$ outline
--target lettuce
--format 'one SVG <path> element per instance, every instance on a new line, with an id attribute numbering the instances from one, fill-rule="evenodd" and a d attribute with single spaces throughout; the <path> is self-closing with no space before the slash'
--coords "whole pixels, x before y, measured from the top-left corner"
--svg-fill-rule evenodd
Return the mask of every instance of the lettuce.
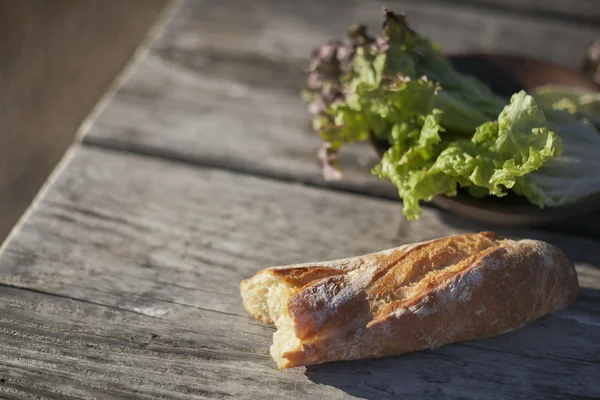
<path id="1" fill-rule="evenodd" d="M 565 110 L 545 110 L 548 120 L 548 125 L 560 135 L 563 150 L 561 156 L 550 159 L 538 170 L 523 177 L 513 189 L 518 194 L 524 196 L 532 203 L 542 208 L 560 206 L 570 204 L 589 195 L 600 192 L 600 159 L 598 155 L 600 151 L 600 134 L 589 120 L 580 120 L 572 118 Z"/>
<path id="2" fill-rule="evenodd" d="M 457 72 L 435 45 L 409 28 L 406 17 L 385 10 L 381 37 L 370 37 L 363 25 L 350 28 L 348 44 L 333 42 L 319 48 L 313 54 L 305 96 L 309 103 L 309 110 L 313 116 L 313 126 L 324 142 L 321 154 L 325 178 L 340 179 L 341 171 L 336 163 L 337 153 L 346 143 L 371 140 L 387 143 L 389 147 L 373 170 L 374 174 L 393 183 L 404 202 L 404 214 L 410 219 L 418 218 L 421 212 L 420 201 L 430 201 L 437 195 L 455 196 L 459 188 L 464 188 L 472 197 L 505 196 L 510 189 L 540 207 L 565 204 L 600 189 L 600 180 L 594 176 L 600 164 L 593 154 L 600 146 L 600 137 L 593 125 L 598 98 L 588 94 L 572 93 L 567 96 L 556 88 L 541 88 L 531 95 L 522 91 L 513 95 L 509 102 L 493 93 L 486 85 L 474 78 Z"/>
<path id="3" fill-rule="evenodd" d="M 418 141 L 413 142 L 412 147 L 408 148 L 395 144 L 386 152 L 374 172 L 380 177 L 389 179 L 398 187 L 400 196 L 404 201 L 404 214 L 410 219 L 418 218 L 421 212 L 419 201 L 423 200 L 428 201 L 440 194 L 452 196 L 456 195 L 458 186 L 469 188 L 472 195 L 490 194 L 503 197 L 516 184 L 520 189 L 528 186 L 522 182 L 525 175 L 537 170 L 546 162 L 559 154 L 562 150 L 560 137 L 548 129 L 544 114 L 537 106 L 533 98 L 522 91 L 512 96 L 510 104 L 505 107 L 495 121 L 489 121 L 477 127 L 474 135 L 469 139 L 462 138 L 444 143 L 439 134 L 441 127 L 434 117 L 424 124 Z"/>

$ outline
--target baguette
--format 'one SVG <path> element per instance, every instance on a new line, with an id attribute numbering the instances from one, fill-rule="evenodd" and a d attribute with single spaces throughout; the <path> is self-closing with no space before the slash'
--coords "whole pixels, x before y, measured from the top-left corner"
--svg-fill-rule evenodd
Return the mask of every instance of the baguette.
<path id="1" fill-rule="evenodd" d="M 574 301 L 578 290 L 577 276 L 573 264 L 558 248 L 541 241 L 504 239 L 491 232 L 459 235 L 399 247 L 362 256 L 333 261 L 268 268 L 241 283 L 241 293 L 245 309 L 256 318 L 277 327 L 270 352 L 280 369 L 341 360 L 383 357 L 426 349 L 434 349 L 446 344 L 497 335 L 519 328 Z"/>

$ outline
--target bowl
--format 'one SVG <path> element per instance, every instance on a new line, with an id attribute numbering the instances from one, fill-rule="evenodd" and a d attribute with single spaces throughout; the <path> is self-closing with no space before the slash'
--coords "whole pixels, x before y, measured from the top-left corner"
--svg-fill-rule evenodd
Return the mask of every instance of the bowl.
<path id="1" fill-rule="evenodd" d="M 546 62 L 521 56 L 496 54 L 455 54 L 447 56 L 458 71 L 474 76 L 488 85 L 495 93 L 508 99 L 512 94 L 521 90 L 530 90 L 545 84 L 553 84 L 568 85 L 596 91 L 600 90 L 598 85 L 572 70 Z M 505 226 L 531 226 L 547 224 L 583 214 L 600 208 L 600 193 L 589 196 L 571 204 L 557 207 L 548 207 L 541 209 L 531 204 L 524 198 L 511 193 L 501 198 L 491 196 L 480 199 L 471 198 L 460 191 L 456 197 L 436 196 L 431 203 L 454 214 L 471 220 Z M 388 143 L 372 142 L 380 156 L 387 150 Z"/>

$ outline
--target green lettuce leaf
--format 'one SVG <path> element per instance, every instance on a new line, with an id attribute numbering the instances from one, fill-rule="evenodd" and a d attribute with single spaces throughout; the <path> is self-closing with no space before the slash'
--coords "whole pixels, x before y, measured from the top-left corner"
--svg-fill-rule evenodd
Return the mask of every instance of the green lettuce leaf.
<path id="1" fill-rule="evenodd" d="M 341 172 L 336 162 L 336 153 L 347 143 L 368 140 L 370 136 L 393 143 L 399 131 L 407 130 L 417 135 L 424 121 L 434 110 L 438 110 L 439 124 L 454 135 L 470 137 L 477 126 L 491 119 L 495 119 L 507 101 L 493 94 L 489 88 L 475 79 L 458 73 L 431 42 L 410 29 L 405 16 L 384 10 L 383 36 L 376 38 L 369 37 L 364 26 L 354 27 L 350 30 L 351 43 L 345 47 L 338 42 L 329 43 L 314 51 L 305 96 L 310 103 L 310 109 L 313 114 L 313 126 L 325 142 L 321 157 L 326 177 L 341 177 Z M 352 61 L 348 64 L 348 54 L 352 54 Z"/>
<path id="2" fill-rule="evenodd" d="M 537 106 L 533 98 L 522 91 L 512 96 L 510 104 L 505 107 L 496 121 L 490 121 L 478 126 L 471 139 L 459 139 L 448 143 L 441 139 L 439 132 L 443 130 L 439 123 L 439 114 L 433 113 L 422 127 L 418 140 L 412 141 L 410 146 L 398 143 L 390 148 L 374 171 L 379 177 L 389 179 L 397 186 L 405 205 L 404 212 L 408 219 L 418 218 L 421 212 L 419 201 L 429 201 L 436 195 L 456 195 L 457 187 L 478 187 L 473 193 L 503 196 L 518 183 L 519 188 L 523 187 L 522 181 L 524 176 L 539 169 L 547 161 L 561 153 L 561 140 L 556 134 L 548 129 L 544 113 Z M 529 192 L 523 190 L 522 194 L 527 196 Z"/>
<path id="3" fill-rule="evenodd" d="M 370 37 L 363 26 L 352 27 L 349 34 L 350 44 L 335 42 L 320 47 L 313 55 L 305 93 L 313 119 L 313 126 L 324 141 L 320 154 L 326 179 L 340 179 L 341 171 L 337 163 L 337 153 L 348 143 L 371 140 L 389 144 L 389 148 L 372 172 L 381 178 L 390 180 L 396 187 L 405 204 L 404 213 L 411 220 L 421 214 L 420 201 L 431 201 L 437 195 L 455 196 L 459 188 L 464 188 L 472 197 L 503 196 L 510 190 L 526 197 L 533 203 L 542 206 L 567 201 L 551 183 L 558 167 L 544 169 L 562 153 L 561 136 L 576 130 L 567 147 L 574 157 L 589 157 L 589 152 L 582 153 L 581 144 L 590 142 L 589 133 L 595 131 L 589 122 L 592 118 L 583 116 L 594 103 L 581 96 L 571 96 L 569 104 L 540 89 L 533 97 L 521 92 L 513 95 L 510 102 L 494 94 L 486 85 L 474 78 L 458 72 L 433 43 L 410 29 L 405 16 L 385 11 L 381 37 Z M 546 109 L 538 106 L 535 96 Z M 583 189 L 572 189 L 580 194 Z"/>
<path id="4" fill-rule="evenodd" d="M 540 208 L 558 206 L 569 204 L 589 195 L 600 192 L 600 159 L 598 155 L 600 151 L 600 134 L 589 120 L 579 120 L 574 118 L 565 110 L 544 110 L 549 119 L 548 124 L 551 129 L 560 135 L 563 150 L 561 156 L 550 159 L 538 170 L 525 176 L 519 180 L 513 189 L 516 193 L 527 197 L 530 202 L 539 206 Z"/>

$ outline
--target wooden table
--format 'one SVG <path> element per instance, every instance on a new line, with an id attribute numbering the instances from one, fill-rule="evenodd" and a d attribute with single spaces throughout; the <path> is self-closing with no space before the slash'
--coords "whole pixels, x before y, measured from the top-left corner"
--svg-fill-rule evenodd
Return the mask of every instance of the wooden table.
<path id="1" fill-rule="evenodd" d="M 343 157 L 347 178 L 331 187 L 321 179 L 314 154 L 318 141 L 310 131 L 304 105 L 297 95 L 307 54 L 317 42 L 342 34 L 349 23 L 362 20 L 374 25 L 379 19 L 378 3 L 366 1 L 327 1 L 224 0 L 174 2 L 140 56 L 95 116 L 4 245 L 0 255 L 0 396 L 8 398 L 290 398 L 575 399 L 600 398 L 600 238 L 547 230 L 500 230 L 510 236 L 540 238 L 561 246 L 576 262 L 581 288 L 576 304 L 518 331 L 492 338 L 387 359 L 337 363 L 285 371 L 277 370 L 268 353 L 273 329 L 250 318 L 242 309 L 238 282 L 267 266 L 343 257 L 455 233 L 490 229 L 426 208 L 420 221 L 406 222 L 392 188 L 368 174 L 375 155 L 367 146 L 352 146 Z M 396 2 L 393 8 L 406 10 L 415 26 L 453 51 L 477 48 L 531 53 L 575 68 L 587 41 L 597 35 L 600 13 L 593 0 L 538 2 L 475 0 L 452 5 L 448 1 Z"/>

